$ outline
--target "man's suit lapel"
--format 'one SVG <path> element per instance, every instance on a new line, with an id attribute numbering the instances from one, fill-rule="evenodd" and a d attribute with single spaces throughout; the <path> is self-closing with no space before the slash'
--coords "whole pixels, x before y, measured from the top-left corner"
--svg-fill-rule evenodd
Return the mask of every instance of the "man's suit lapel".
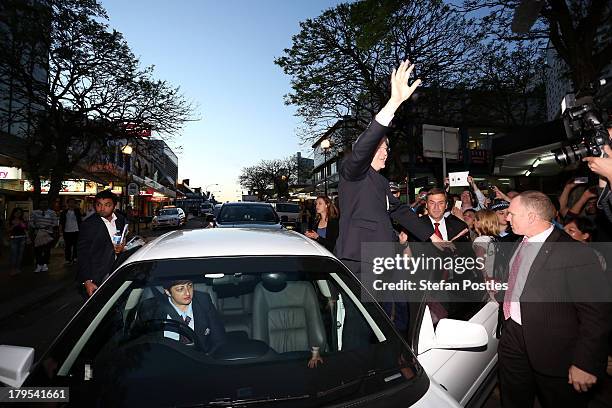
<path id="1" fill-rule="evenodd" d="M 553 243 L 557 241 L 559 237 L 560 233 L 555 227 L 550 235 L 542 245 L 531 267 L 526 281 L 524 287 L 527 289 L 530 282 L 538 272 L 542 270 L 548 259 L 552 251 Z"/>

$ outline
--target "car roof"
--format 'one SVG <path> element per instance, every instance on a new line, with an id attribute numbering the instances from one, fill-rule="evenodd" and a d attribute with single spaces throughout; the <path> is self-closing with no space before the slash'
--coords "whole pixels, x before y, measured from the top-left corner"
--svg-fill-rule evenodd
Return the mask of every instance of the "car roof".
<path id="1" fill-rule="evenodd" d="M 262 202 L 257 202 L 242 201 L 238 202 L 233 202 L 225 203 L 222 205 L 227 206 L 232 206 L 237 205 L 235 206 L 246 205 L 252 205 L 267 206 L 271 206 L 271 204 L 270 203 Z"/>
<path id="2" fill-rule="evenodd" d="M 333 255 L 324 248 L 302 234 L 282 229 L 252 228 L 214 228 L 174 231 L 167 233 L 148 243 L 129 258 L 126 263 L 150 260 L 201 257 L 235 256 L 320 256 L 333 257 Z"/>

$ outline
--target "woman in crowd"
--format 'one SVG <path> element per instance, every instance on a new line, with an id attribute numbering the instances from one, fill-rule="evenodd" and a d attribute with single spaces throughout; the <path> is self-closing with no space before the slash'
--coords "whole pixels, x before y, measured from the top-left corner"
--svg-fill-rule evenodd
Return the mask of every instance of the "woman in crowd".
<path id="1" fill-rule="evenodd" d="M 27 223 L 24 218 L 23 210 L 20 208 L 14 208 L 8 221 L 8 228 L 7 228 L 10 241 L 10 275 L 13 276 L 21 272 L 21 266 L 27 238 Z"/>
<path id="2" fill-rule="evenodd" d="M 331 252 L 333 252 L 339 232 L 338 212 L 335 205 L 333 203 L 327 196 L 318 196 L 316 200 L 316 216 L 313 228 L 305 233 L 306 236 L 318 242 Z"/>
<path id="3" fill-rule="evenodd" d="M 494 279 L 494 266 L 496 250 L 495 246 L 498 241 L 496 237 L 499 233 L 500 227 L 498 217 L 493 211 L 487 210 L 480 210 L 476 212 L 475 225 L 475 230 L 478 235 L 473 242 L 473 247 L 477 257 L 481 257 L 485 259 L 485 266 L 483 273 L 485 279 Z"/>

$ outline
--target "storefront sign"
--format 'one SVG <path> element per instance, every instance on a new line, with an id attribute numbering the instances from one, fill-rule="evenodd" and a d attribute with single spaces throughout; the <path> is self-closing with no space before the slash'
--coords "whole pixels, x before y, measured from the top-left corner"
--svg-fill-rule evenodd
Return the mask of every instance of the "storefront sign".
<path id="1" fill-rule="evenodd" d="M 63 182 L 62 183 L 62 188 L 60 189 L 60 193 L 85 193 L 85 180 L 68 180 Z M 50 182 L 45 180 L 41 181 L 41 193 L 48 193 L 50 188 Z M 34 187 L 30 181 L 27 179 L 24 183 L 24 191 L 34 191 Z"/>
<path id="2" fill-rule="evenodd" d="M 14 167 L 6 167 L 0 166 L 0 180 L 18 180 L 22 178 L 22 169 Z"/>

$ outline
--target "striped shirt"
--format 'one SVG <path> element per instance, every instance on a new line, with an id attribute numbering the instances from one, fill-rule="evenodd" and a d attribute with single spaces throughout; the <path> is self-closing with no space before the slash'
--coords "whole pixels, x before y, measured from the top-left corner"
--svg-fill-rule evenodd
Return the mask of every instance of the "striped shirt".
<path id="1" fill-rule="evenodd" d="M 47 211 L 37 210 L 33 211 L 31 218 L 31 226 L 36 230 L 44 230 L 50 233 L 53 233 L 53 229 L 59 225 L 59 219 L 54 211 L 48 209 Z"/>

